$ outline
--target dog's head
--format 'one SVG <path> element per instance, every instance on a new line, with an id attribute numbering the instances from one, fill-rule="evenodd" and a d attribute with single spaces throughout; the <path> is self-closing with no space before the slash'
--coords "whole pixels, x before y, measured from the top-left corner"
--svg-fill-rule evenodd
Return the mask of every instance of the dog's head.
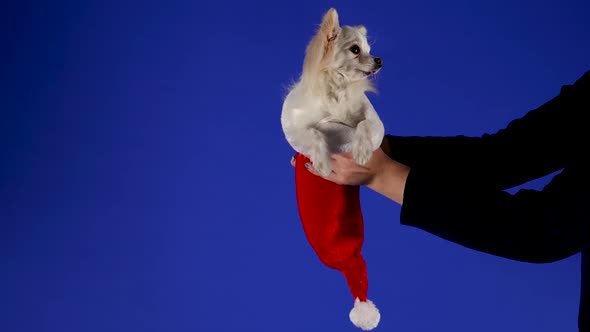
<path id="1" fill-rule="evenodd" d="M 304 66 L 304 74 L 315 75 L 320 72 L 326 70 L 335 72 L 347 81 L 352 82 L 364 79 L 374 74 L 379 71 L 383 64 L 381 59 L 370 54 L 371 48 L 367 40 L 367 30 L 363 25 L 353 26 L 339 26 L 338 12 L 331 7 L 324 16 L 319 29 L 308 46 Z"/>
<path id="2" fill-rule="evenodd" d="M 326 63 L 330 68 L 336 71 L 352 81 L 365 78 L 379 71 L 383 63 L 381 59 L 370 54 L 370 46 L 367 41 L 367 29 L 363 26 L 343 26 L 333 42 L 335 42 L 333 51 L 332 60 Z"/>

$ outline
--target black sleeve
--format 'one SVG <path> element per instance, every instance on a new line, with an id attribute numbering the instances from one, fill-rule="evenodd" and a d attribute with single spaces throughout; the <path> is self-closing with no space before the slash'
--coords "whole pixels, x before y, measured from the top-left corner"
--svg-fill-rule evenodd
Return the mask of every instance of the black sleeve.
<path id="1" fill-rule="evenodd" d="M 581 166 L 589 150 L 585 140 L 584 113 L 590 112 L 590 71 L 573 85 L 563 87 L 558 96 L 519 119 L 513 121 L 504 129 L 494 134 L 477 137 L 405 137 L 387 136 L 385 141 L 390 157 L 411 167 L 406 184 L 401 214 L 401 224 L 418 227 L 438 236 L 476 250 L 512 259 L 531 262 L 545 262 L 557 260 L 578 252 L 587 241 L 588 233 L 587 224 L 589 200 L 588 165 Z M 542 191 L 522 190 L 513 195 L 502 190 L 542 176 L 560 169 L 564 169 Z"/>
<path id="2" fill-rule="evenodd" d="M 589 233 L 590 201 L 588 166 L 567 166 L 541 191 L 522 189 L 514 195 L 497 189 L 491 189 L 473 182 L 464 182 L 457 184 L 456 179 L 417 168 L 411 170 L 407 180 L 401 215 L 402 224 L 417 227 L 440 237 L 472 249 L 515 260 L 539 263 L 556 261 L 577 253 L 588 244 Z"/>
<path id="3" fill-rule="evenodd" d="M 457 136 L 453 137 L 408 137 L 387 135 L 384 140 L 385 151 L 392 158 L 412 168 L 416 166 L 455 170 L 467 177 L 481 181 L 485 180 L 486 184 L 502 189 L 510 188 L 561 169 L 582 153 L 579 143 L 586 138 L 587 126 L 584 119 L 589 110 L 587 106 L 590 95 L 590 70 L 574 84 L 563 86 L 559 95 L 538 108 L 529 112 L 524 116 L 509 123 L 507 127 L 493 134 L 486 134 L 480 137 Z"/>

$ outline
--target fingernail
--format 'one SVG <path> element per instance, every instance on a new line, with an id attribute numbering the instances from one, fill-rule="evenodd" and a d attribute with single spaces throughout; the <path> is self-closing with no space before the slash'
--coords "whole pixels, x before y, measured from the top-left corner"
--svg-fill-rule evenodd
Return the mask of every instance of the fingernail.
<path id="1" fill-rule="evenodd" d="M 293 156 L 291 159 L 291 163 L 293 163 L 295 161 L 295 157 Z"/>

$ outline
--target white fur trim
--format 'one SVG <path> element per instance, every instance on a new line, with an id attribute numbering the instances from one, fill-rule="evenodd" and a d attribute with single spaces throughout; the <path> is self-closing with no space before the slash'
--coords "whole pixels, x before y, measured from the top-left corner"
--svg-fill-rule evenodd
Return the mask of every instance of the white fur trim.
<path id="1" fill-rule="evenodd" d="M 368 298 L 366 302 L 361 301 L 357 298 L 355 302 L 354 306 L 349 315 L 350 319 L 354 325 L 366 331 L 374 329 L 378 324 L 380 320 L 380 315 L 379 311 L 372 301 L 368 300 Z"/>

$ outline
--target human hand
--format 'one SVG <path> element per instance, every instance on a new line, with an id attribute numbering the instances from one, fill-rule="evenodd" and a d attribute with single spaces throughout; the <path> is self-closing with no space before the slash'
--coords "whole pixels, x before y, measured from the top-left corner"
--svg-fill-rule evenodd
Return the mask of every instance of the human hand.
<path id="1" fill-rule="evenodd" d="M 383 169 L 389 158 L 381 149 L 377 149 L 371 156 L 369 160 L 366 164 L 362 165 L 357 164 L 351 153 L 345 153 L 332 155 L 330 159 L 332 166 L 332 172 L 328 175 L 323 177 L 328 180 L 341 185 L 370 185 L 378 173 Z M 322 176 L 314 168 L 311 163 L 307 163 L 305 166 L 310 172 L 318 176 Z M 290 163 L 295 167 L 295 159 L 293 158 Z"/>
<path id="2" fill-rule="evenodd" d="M 324 178 L 335 183 L 342 185 L 365 185 L 369 188 L 400 204 L 403 204 L 404 189 L 410 168 L 400 163 L 389 158 L 383 150 L 379 147 L 372 155 L 369 161 L 364 165 L 358 165 L 354 160 L 351 153 L 344 153 L 331 156 L 332 172 Z M 305 167 L 313 174 L 320 176 L 309 162 Z M 291 163 L 294 167 L 296 162 L 293 157 Z"/>

